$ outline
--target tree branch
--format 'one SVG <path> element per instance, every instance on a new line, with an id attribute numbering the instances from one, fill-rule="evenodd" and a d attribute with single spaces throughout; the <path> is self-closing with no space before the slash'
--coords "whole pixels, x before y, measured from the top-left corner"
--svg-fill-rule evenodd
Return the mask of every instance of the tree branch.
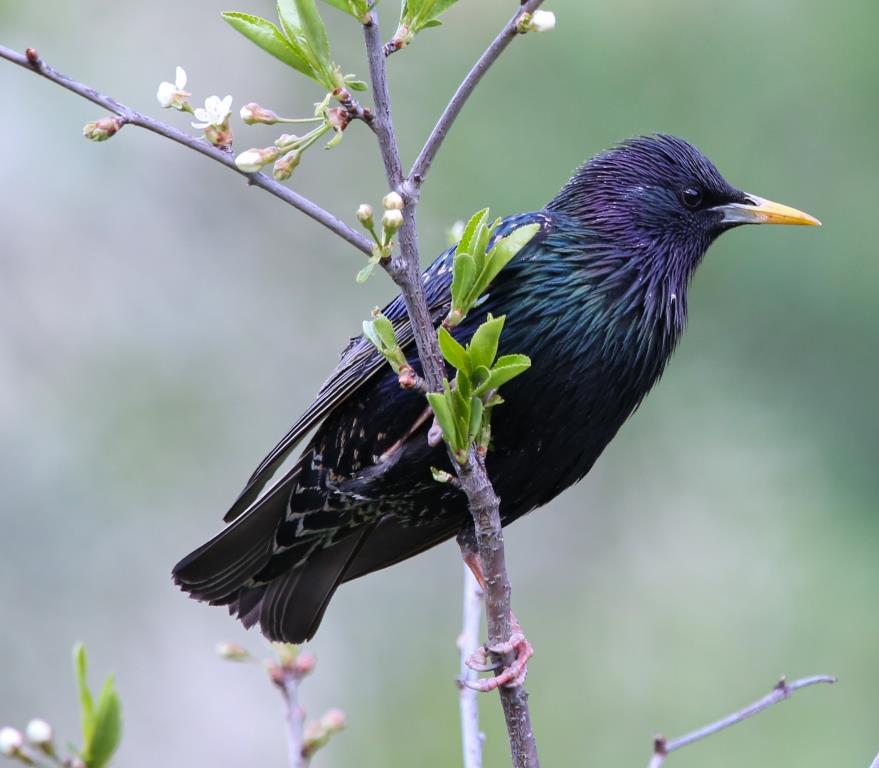
<path id="1" fill-rule="evenodd" d="M 460 681 L 475 680 L 478 675 L 468 666 L 467 661 L 479 646 L 483 593 L 470 569 L 465 564 L 464 569 L 462 630 L 457 643 L 460 654 Z M 461 683 L 459 696 L 463 757 L 464 768 L 482 768 L 482 745 L 484 737 L 479 728 L 478 693 Z"/>
<path id="2" fill-rule="evenodd" d="M 140 127 L 171 140 L 214 160 L 247 179 L 249 184 L 260 188 L 285 202 L 319 223 L 365 254 L 372 255 L 372 244 L 367 238 L 346 225 L 342 221 L 304 197 L 262 173 L 244 173 L 238 169 L 231 154 L 171 126 L 139 113 L 102 93 L 59 72 L 41 60 L 32 48 L 24 55 L 0 45 L 0 57 L 31 71 L 63 87 L 121 117 L 125 123 Z"/>
<path id="3" fill-rule="evenodd" d="M 531 13 L 541 5 L 544 0 L 526 0 L 481 56 L 462 82 L 441 115 L 412 167 L 407 179 L 410 194 L 416 196 L 425 179 L 427 173 L 448 132 L 468 99 L 484 75 L 518 34 L 517 23 L 523 13 Z"/>
<path id="4" fill-rule="evenodd" d="M 304 734 L 305 712 L 299 703 L 298 695 L 300 682 L 303 676 L 293 668 L 276 667 L 272 672 L 273 681 L 282 693 L 285 702 L 287 725 L 288 755 L 290 768 L 307 768 L 309 761 L 305 755 L 304 744 Z"/>
<path id="5" fill-rule="evenodd" d="M 438 391 L 445 374 L 445 366 L 440 354 L 435 329 L 425 301 L 421 279 L 415 212 L 418 200 L 403 180 L 398 148 L 393 128 L 386 72 L 386 60 L 382 46 L 377 14 L 374 9 L 363 26 L 375 102 L 375 131 L 378 138 L 389 186 L 399 192 L 404 199 L 403 224 L 399 233 L 400 253 L 386 268 L 399 287 L 408 311 L 426 384 L 431 391 Z M 494 491 L 482 460 L 471 450 L 467 465 L 461 466 L 453 460 L 474 521 L 477 542 L 487 585 L 486 610 L 490 646 L 501 646 L 512 634 L 510 599 L 511 589 L 506 568 L 499 508 L 500 501 Z M 524 687 L 502 686 L 499 691 L 506 721 L 514 768 L 537 768 L 539 761 Z M 449 106 L 440 120 L 442 136 L 454 120 L 467 97 L 487 69 L 508 44 L 507 40 L 496 45 L 495 51 L 480 58 L 483 64 L 468 86 L 459 88 L 460 97 L 457 107 Z M 526 8 L 537 7 L 542 0 L 529 0 L 518 13 L 516 19 Z M 436 148 L 428 154 L 427 165 L 441 142 L 440 138 L 435 141 Z M 419 177 L 422 181 L 427 170 L 426 166 Z M 513 659 L 507 658 L 502 660 L 507 666 Z"/>
<path id="6" fill-rule="evenodd" d="M 836 678 L 824 674 L 800 679 L 788 684 L 783 676 L 770 693 L 734 713 L 668 742 L 663 736 L 657 736 L 654 742 L 654 753 L 646 768 L 659 768 L 663 765 L 668 754 L 701 740 L 757 714 L 788 698 L 797 690 L 821 683 L 836 683 Z M 877 768 L 875 762 L 873 768 Z"/>

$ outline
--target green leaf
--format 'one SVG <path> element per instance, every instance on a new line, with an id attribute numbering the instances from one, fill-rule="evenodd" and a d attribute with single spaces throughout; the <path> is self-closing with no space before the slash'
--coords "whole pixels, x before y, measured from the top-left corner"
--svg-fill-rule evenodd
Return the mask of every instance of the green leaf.
<path id="1" fill-rule="evenodd" d="M 457 248 L 458 252 L 464 252 L 472 254 L 476 231 L 484 222 L 487 217 L 489 212 L 489 208 L 485 208 L 473 214 L 466 224 Z"/>
<path id="2" fill-rule="evenodd" d="M 328 4 L 356 18 L 360 21 L 364 21 L 369 11 L 369 5 L 368 0 L 323 0 Z"/>
<path id="3" fill-rule="evenodd" d="M 482 422 L 484 406 L 482 400 L 474 395 L 470 401 L 470 414 L 468 434 L 468 443 L 470 443 L 480 431 Z"/>
<path id="4" fill-rule="evenodd" d="M 257 45 L 281 61 L 309 77 L 316 80 L 316 74 L 312 66 L 297 48 L 293 47 L 276 25 L 269 21 L 260 17 L 238 12 L 225 12 L 221 15 L 231 26 Z"/>
<path id="5" fill-rule="evenodd" d="M 447 444 L 454 450 L 459 450 L 461 446 L 458 445 L 455 422 L 455 418 L 446 393 L 428 393 L 427 397 L 437 421 L 442 429 L 444 438 Z M 448 387 L 448 382 L 445 382 L 445 386 Z"/>
<path id="6" fill-rule="evenodd" d="M 490 372 L 487 380 L 477 388 L 477 394 L 483 396 L 492 390 L 496 390 L 501 386 L 530 368 L 531 362 L 528 356 L 517 354 L 500 357 Z"/>
<path id="7" fill-rule="evenodd" d="M 366 320 L 362 322 L 363 335 L 379 350 L 381 350 L 381 340 L 377 332 L 373 321 Z"/>
<path id="8" fill-rule="evenodd" d="M 504 323 L 505 317 L 492 318 L 489 314 L 488 319 L 478 327 L 472 338 L 468 347 L 471 362 L 474 367 L 480 366 L 491 367 L 496 355 L 500 336 Z"/>
<path id="9" fill-rule="evenodd" d="M 315 0 L 291 0 L 297 9 L 300 24 L 298 24 L 316 57 L 327 70 L 332 70 L 332 66 L 329 41 L 324 23 L 317 8 Z M 278 0 L 279 9 L 290 5 L 290 0 Z"/>
<path id="10" fill-rule="evenodd" d="M 121 702 L 114 685 L 114 675 L 107 678 L 100 694 L 94 714 L 94 729 L 93 738 L 87 751 L 84 755 L 84 759 L 88 768 L 104 768 L 110 761 L 120 742 L 122 727 Z"/>
<path id="11" fill-rule="evenodd" d="M 508 235 L 498 240 L 489 253 L 487 263 L 479 281 L 484 284 L 483 290 L 492 282 L 497 275 L 534 236 L 540 229 L 540 225 L 535 223 L 518 228 Z"/>
<path id="12" fill-rule="evenodd" d="M 87 682 L 87 655 L 85 647 L 82 643 L 77 643 L 73 650 L 74 666 L 79 696 L 82 733 L 84 745 L 90 743 L 94 728 L 94 703 Z"/>
<path id="13" fill-rule="evenodd" d="M 346 86 L 350 89 L 356 91 L 365 91 L 369 89 L 367 83 L 361 80 L 353 79 L 348 79 L 352 76 L 346 76 L 344 80 Z"/>
<path id="14" fill-rule="evenodd" d="M 483 385 L 487 382 L 490 376 L 490 370 L 485 366 L 481 365 L 472 370 L 471 379 L 474 390 L 479 391 Z"/>
<path id="15" fill-rule="evenodd" d="M 465 297 L 471 293 L 476 274 L 476 266 L 473 258 L 469 253 L 461 251 L 460 244 L 453 261 L 453 277 L 451 289 L 452 303 L 452 308 L 461 310 L 463 315 L 464 308 L 463 304 Z"/>
<path id="16" fill-rule="evenodd" d="M 445 360 L 456 369 L 468 373 L 471 371 L 470 357 L 467 351 L 445 328 L 441 327 L 438 333 L 438 338 L 439 346 Z"/>
<path id="17" fill-rule="evenodd" d="M 378 261 L 379 260 L 371 260 L 356 274 L 356 281 L 358 284 L 362 284 L 366 282 L 370 276 Z"/>
<path id="18" fill-rule="evenodd" d="M 380 313 L 374 318 L 374 326 L 377 333 L 383 344 L 387 348 L 393 348 L 397 346 L 397 342 L 393 326 L 389 319 L 384 315 Z"/>

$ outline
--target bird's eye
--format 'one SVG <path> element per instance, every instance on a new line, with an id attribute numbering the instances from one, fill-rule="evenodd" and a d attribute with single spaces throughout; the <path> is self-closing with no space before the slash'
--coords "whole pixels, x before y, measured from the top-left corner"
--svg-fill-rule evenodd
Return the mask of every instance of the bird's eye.
<path id="1" fill-rule="evenodd" d="M 681 199 L 684 205 L 689 208 L 694 209 L 698 207 L 701 204 L 703 196 L 701 191 L 694 187 L 687 187 L 681 193 Z"/>

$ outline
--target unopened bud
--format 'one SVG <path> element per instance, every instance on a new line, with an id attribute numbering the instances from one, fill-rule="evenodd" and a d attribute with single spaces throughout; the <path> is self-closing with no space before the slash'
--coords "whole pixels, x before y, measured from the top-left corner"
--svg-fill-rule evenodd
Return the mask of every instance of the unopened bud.
<path id="1" fill-rule="evenodd" d="M 392 191 L 383 198 L 383 207 L 387 210 L 402 210 L 404 206 L 404 202 L 400 194 L 394 191 Z"/>
<path id="2" fill-rule="evenodd" d="M 292 666 L 294 670 L 302 676 L 304 676 L 311 673 L 316 665 L 316 658 L 313 654 L 307 653 L 300 653 L 297 657 L 293 665 Z"/>
<path id="3" fill-rule="evenodd" d="M 278 122 L 278 117 L 276 113 L 269 109 L 265 108 L 254 102 L 250 102 L 242 107 L 240 111 L 240 116 L 243 122 L 248 125 L 259 124 L 273 125 Z"/>
<path id="4" fill-rule="evenodd" d="M 216 649 L 217 654 L 223 659 L 233 661 L 244 661 L 250 658 L 249 652 L 239 644 L 223 642 L 217 644 Z"/>
<path id="5" fill-rule="evenodd" d="M 33 66 L 39 64 L 40 59 L 38 51 L 32 47 L 28 47 L 25 51 L 26 58 L 29 64 Z"/>
<path id="6" fill-rule="evenodd" d="M 373 207 L 364 203 L 358 207 L 356 214 L 358 221 L 366 227 L 371 229 L 374 224 L 373 217 Z"/>
<path id="7" fill-rule="evenodd" d="M 239 154 L 235 159 L 235 163 L 239 170 L 246 173 L 252 173 L 257 172 L 265 165 L 278 159 L 281 153 L 280 149 L 276 147 L 269 147 L 265 148 L 251 148 Z"/>
<path id="8" fill-rule="evenodd" d="M 516 25 L 518 33 L 525 33 L 530 31 L 539 32 L 549 31 L 555 28 L 556 24 L 556 18 L 554 12 L 543 10 L 537 10 L 531 14 L 527 13 L 523 13 L 519 18 Z"/>
<path id="9" fill-rule="evenodd" d="M 19 754 L 24 745 L 24 740 L 22 734 L 16 729 L 9 727 L 0 728 L 0 754 L 7 756 L 15 756 Z"/>
<path id="10" fill-rule="evenodd" d="M 37 746 L 44 748 L 51 745 L 53 734 L 51 726 L 45 721 L 41 719 L 36 718 L 29 721 L 25 731 L 28 741 Z"/>
<path id="11" fill-rule="evenodd" d="M 96 121 L 90 122 L 85 125 L 83 129 L 83 134 L 87 139 L 98 142 L 105 141 L 114 135 L 121 129 L 124 124 L 124 120 L 120 117 L 116 116 L 107 116 Z"/>
<path id="12" fill-rule="evenodd" d="M 300 141 L 300 138 L 294 134 L 284 133 L 274 142 L 275 146 L 282 149 L 287 150 Z"/>
<path id="13" fill-rule="evenodd" d="M 343 710 L 336 708 L 332 708 L 322 716 L 320 721 L 322 726 L 330 733 L 338 732 L 346 727 L 346 715 Z"/>
<path id="14" fill-rule="evenodd" d="M 295 168 L 299 165 L 302 152 L 298 149 L 294 149 L 286 154 L 276 162 L 273 168 L 273 175 L 276 180 L 282 181 L 288 179 L 292 174 Z"/>
<path id="15" fill-rule="evenodd" d="M 389 210 L 386 210 L 382 218 L 382 225 L 386 234 L 391 235 L 397 231 L 402 226 L 403 220 L 403 215 L 401 211 L 396 209 Z"/>

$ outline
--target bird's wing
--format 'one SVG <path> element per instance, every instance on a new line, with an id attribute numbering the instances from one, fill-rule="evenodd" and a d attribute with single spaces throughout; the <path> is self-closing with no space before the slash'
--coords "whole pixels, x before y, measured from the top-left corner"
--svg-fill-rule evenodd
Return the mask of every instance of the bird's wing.
<path id="1" fill-rule="evenodd" d="M 263 460 L 249 479 L 244 489 L 225 516 L 224 521 L 229 522 L 235 519 L 255 501 L 272 476 L 302 439 L 330 413 L 376 376 L 387 364 L 384 358 L 366 337 L 360 336 L 352 339 L 342 354 L 338 365 L 320 389 L 313 402 L 277 445 Z M 438 324 L 449 311 L 454 246 L 438 257 L 422 274 L 422 283 L 428 308 L 434 324 Z M 505 236 L 517 228 L 530 223 L 540 223 L 542 231 L 516 257 L 525 259 L 546 233 L 551 220 L 550 215 L 545 212 L 513 215 L 503 220 L 494 233 L 494 239 Z M 414 336 L 402 297 L 398 295 L 382 310 L 394 326 L 399 344 L 404 350 L 411 346 Z"/>
<path id="2" fill-rule="evenodd" d="M 281 440 L 263 460 L 249 479 L 244 489 L 224 517 L 224 521 L 229 522 L 250 506 L 291 452 L 311 430 L 339 405 L 374 377 L 388 363 L 371 342 L 361 335 L 352 339 L 341 355 L 339 363 L 320 389 L 312 403 Z M 452 248 L 438 257 L 422 275 L 422 282 L 431 317 L 436 325 L 448 313 L 450 300 Z M 400 347 L 406 349 L 412 344 L 414 337 L 402 297 L 398 295 L 382 311 L 393 324 Z"/>

